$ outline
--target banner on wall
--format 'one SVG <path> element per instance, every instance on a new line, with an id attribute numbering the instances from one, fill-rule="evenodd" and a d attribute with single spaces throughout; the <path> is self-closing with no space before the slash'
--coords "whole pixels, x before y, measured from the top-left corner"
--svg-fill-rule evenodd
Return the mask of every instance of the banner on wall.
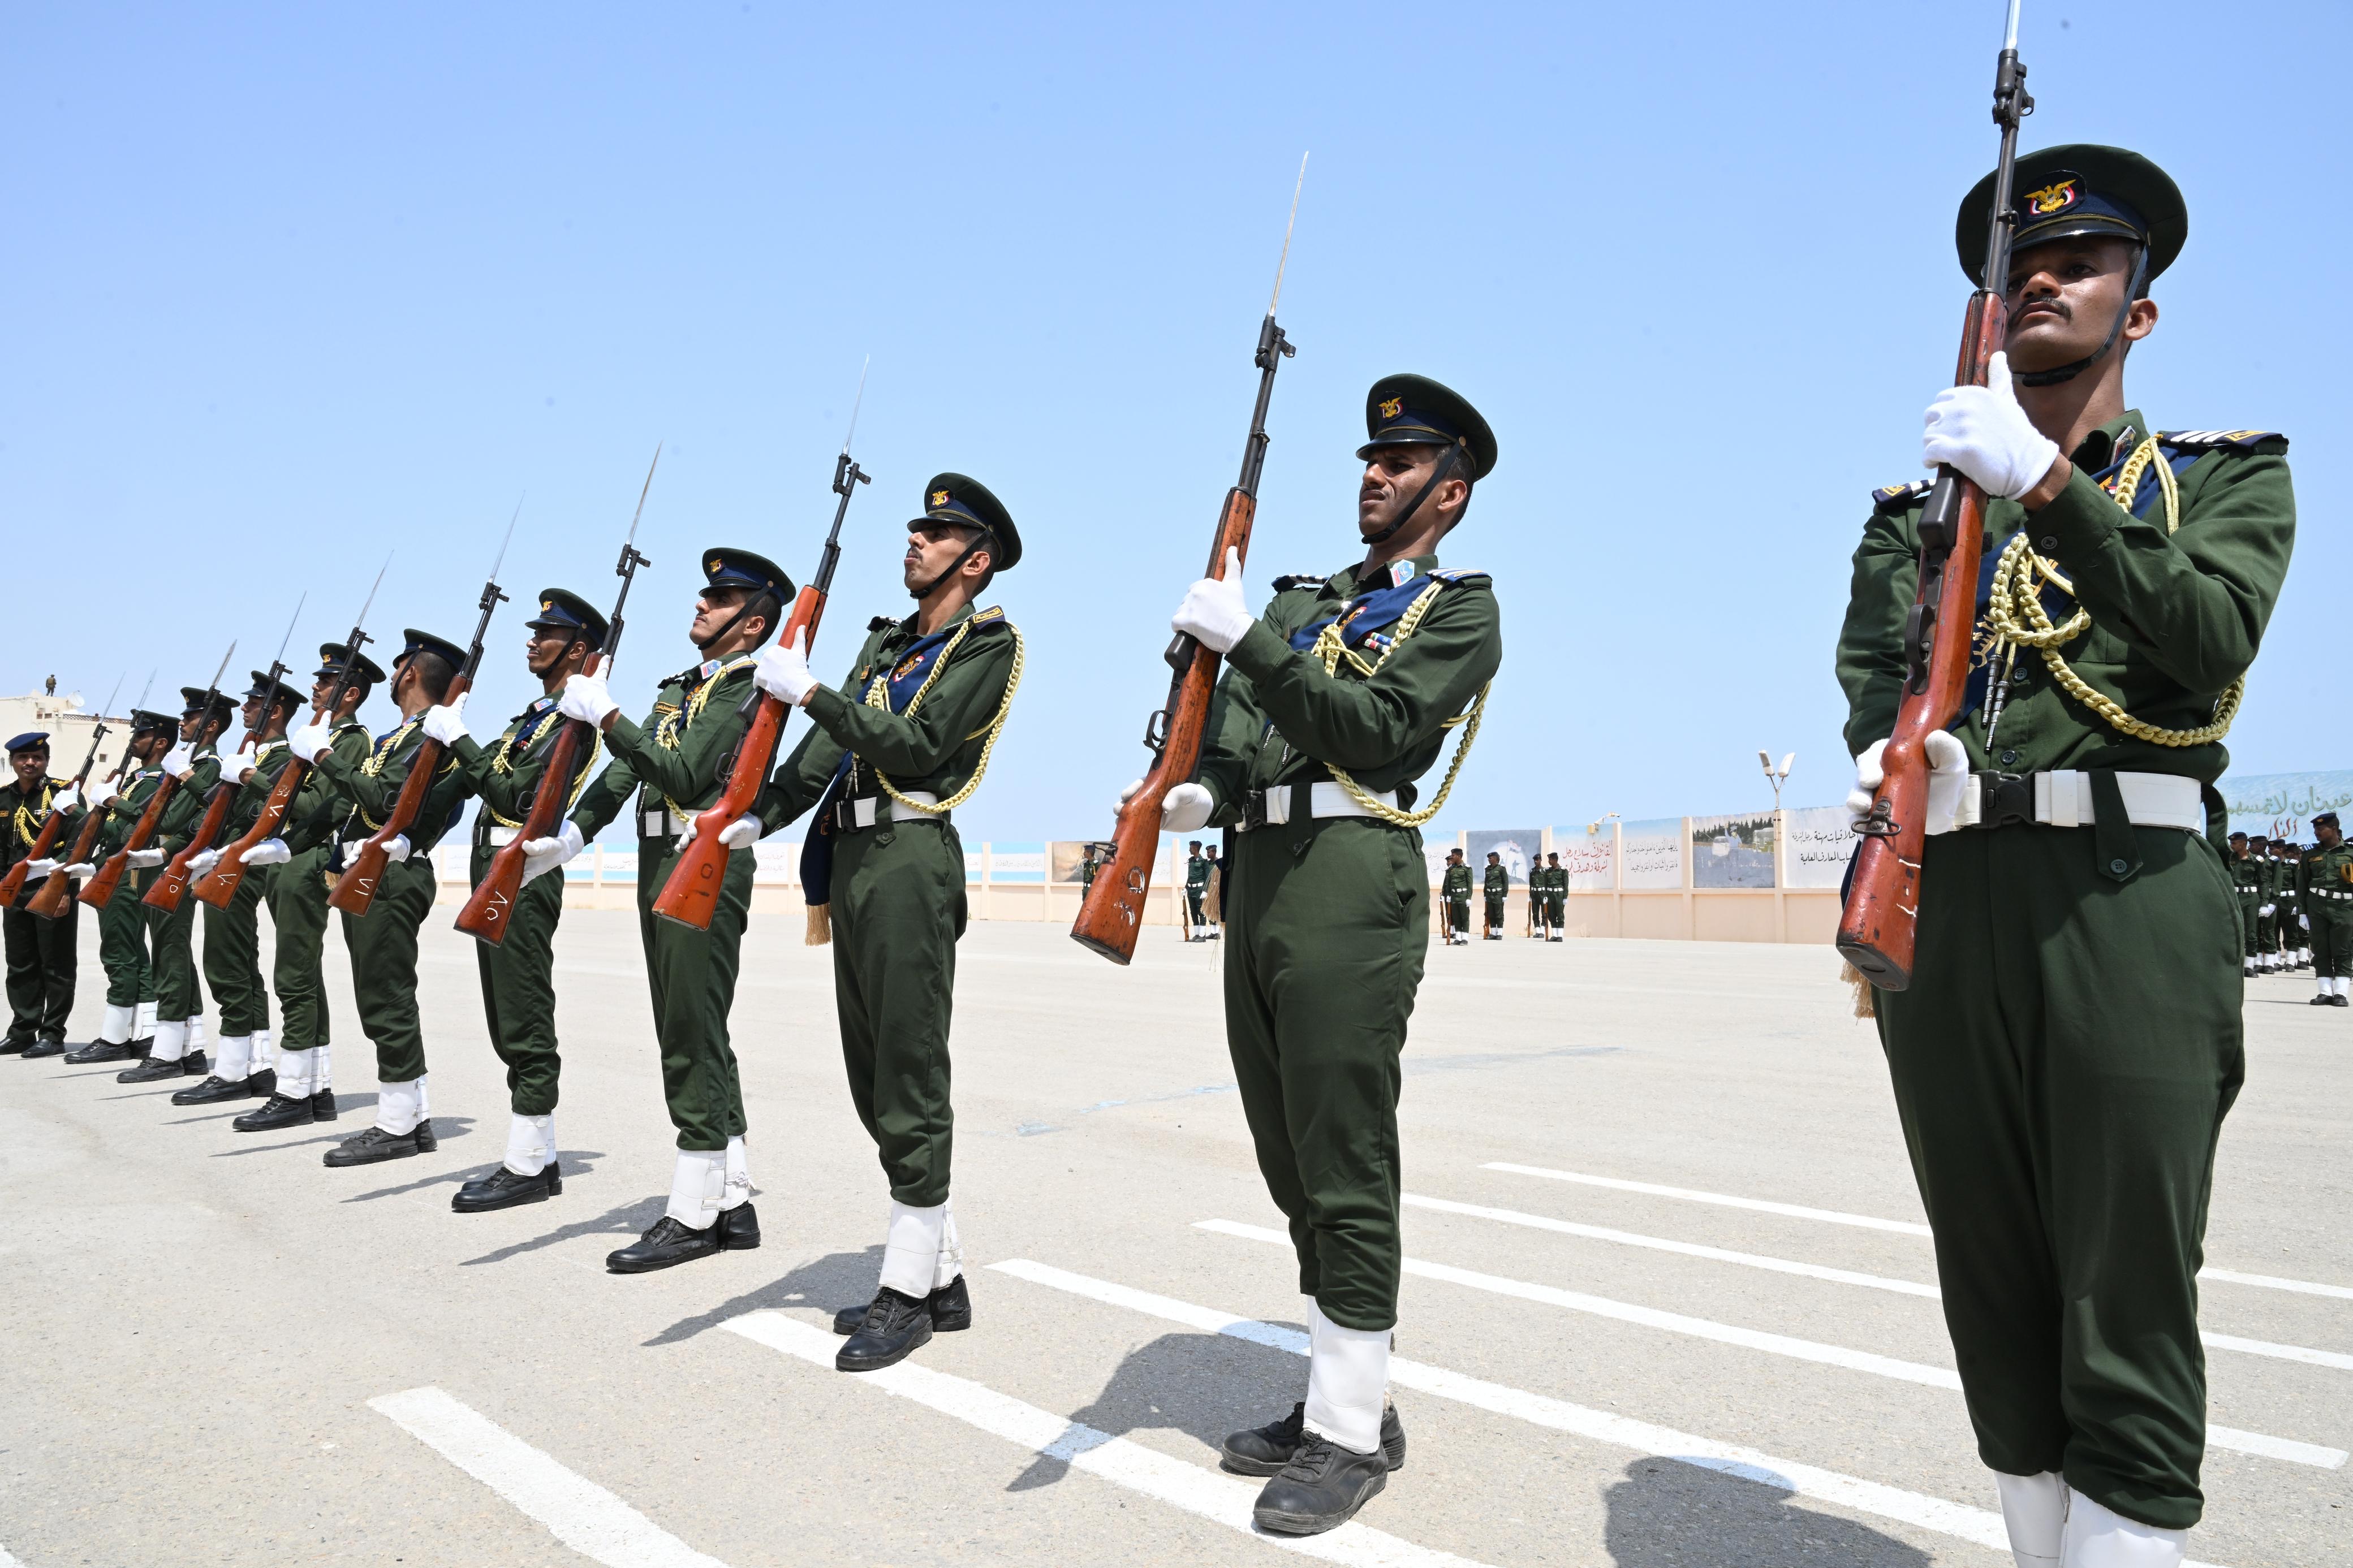
<path id="1" fill-rule="evenodd" d="M 1842 805 L 1791 809 L 1785 813 L 1788 839 L 1785 856 L 1788 887 L 1795 889 L 1839 889 L 1859 839 L 1852 830 L 1850 812 Z"/>
<path id="2" fill-rule="evenodd" d="M 1768 812 L 1692 817 L 1689 841 L 1694 889 L 1772 889 L 1775 885 L 1775 836 L 1772 814 Z"/>
<path id="3" fill-rule="evenodd" d="M 1423 851 L 1430 886 L 1435 890 L 1441 888 L 1449 857 L 1456 847 L 1451 843 L 1442 843 L 1426 837 L 1423 842 Z"/>
<path id="4" fill-rule="evenodd" d="M 1680 816 L 1623 823 L 1620 831 L 1623 858 L 1622 887 L 1628 889 L 1679 889 L 1683 886 L 1683 822 Z"/>
<path id="5" fill-rule="evenodd" d="M 1568 889 L 1579 892 L 1609 891 L 1615 889 L 1615 837 L 1606 826 L 1599 831 L 1588 833 L 1584 824 L 1553 828 L 1553 847 L 1568 876 Z"/>
<path id="6" fill-rule="evenodd" d="M 2353 770 L 2225 776 L 2216 784 L 2230 810 L 2230 831 L 2306 843 L 2314 842 L 2309 821 L 2315 814 L 2334 810 L 2344 816 L 2353 805 Z"/>
<path id="7" fill-rule="evenodd" d="M 1472 830 L 1466 833 L 1467 860 L 1473 869 L 1474 887 L 1479 886 L 1486 865 L 1487 854 L 1497 853 L 1513 886 L 1526 886 L 1529 870 L 1541 859 L 1542 828 L 1495 830 Z"/>
<path id="8" fill-rule="evenodd" d="M 1046 845 L 1042 842 L 995 842 L 990 847 L 989 879 L 994 884 L 1043 883 L 1046 879 Z"/>

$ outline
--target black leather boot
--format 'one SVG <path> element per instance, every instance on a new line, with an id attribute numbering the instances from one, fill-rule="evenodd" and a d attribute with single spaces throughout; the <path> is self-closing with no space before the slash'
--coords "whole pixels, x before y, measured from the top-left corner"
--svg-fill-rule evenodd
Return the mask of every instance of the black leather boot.
<path id="1" fill-rule="evenodd" d="M 1262 1489 L 1253 1510 L 1254 1523 L 1269 1532 L 1295 1535 L 1319 1534 L 1345 1522 L 1371 1498 L 1385 1488 L 1389 1467 L 1384 1453 L 1360 1454 L 1341 1447 L 1318 1434 L 1303 1428 L 1301 1442 L 1289 1462 Z"/>
<path id="2" fill-rule="evenodd" d="M 1234 1474 L 1272 1476 L 1280 1473 L 1296 1453 L 1303 1436 L 1303 1405 L 1301 1401 L 1283 1420 L 1229 1435 L 1223 1443 L 1221 1467 Z M 1379 1436 L 1388 1471 L 1403 1468 L 1407 1442 L 1394 1405 L 1384 1408 Z"/>
<path id="3" fill-rule="evenodd" d="M 933 1290 L 926 1299 L 935 1333 L 968 1330 L 973 1320 L 965 1277 L 960 1274 L 947 1285 Z M 873 1306 L 871 1302 L 839 1310 L 833 1319 L 833 1331 L 839 1335 L 848 1336 L 855 1333 Z"/>
<path id="4" fill-rule="evenodd" d="M 466 1182 L 453 1196 L 451 1205 L 453 1212 L 463 1214 L 486 1212 L 544 1201 L 563 1191 L 559 1162 L 552 1158 L 538 1174 L 521 1175 L 500 1164 L 484 1175 Z"/>
<path id="5" fill-rule="evenodd" d="M 896 1363 L 933 1337 L 934 1328 L 927 1298 L 910 1297 L 888 1287 L 881 1288 L 858 1327 L 837 1354 L 837 1370 L 855 1373 L 879 1370 Z"/>
<path id="6" fill-rule="evenodd" d="M 762 1239 L 756 1213 L 752 1203 L 748 1201 L 720 1212 L 712 1226 L 720 1250 L 749 1250 L 758 1248 Z"/>
<path id="7" fill-rule="evenodd" d="M 323 1163 L 327 1167 L 338 1168 L 378 1163 L 432 1152 L 438 1146 L 427 1119 L 407 1133 L 392 1133 L 373 1125 L 324 1153 Z"/>
<path id="8" fill-rule="evenodd" d="M 629 1274 L 652 1271 L 715 1254 L 720 1250 L 715 1222 L 712 1226 L 697 1231 L 664 1214 L 636 1243 L 609 1254 L 606 1261 L 609 1272 Z"/>
<path id="9" fill-rule="evenodd" d="M 206 1063 L 203 1052 L 191 1052 L 176 1061 L 164 1062 L 151 1058 L 119 1074 L 116 1081 L 129 1085 L 206 1074 Z"/>

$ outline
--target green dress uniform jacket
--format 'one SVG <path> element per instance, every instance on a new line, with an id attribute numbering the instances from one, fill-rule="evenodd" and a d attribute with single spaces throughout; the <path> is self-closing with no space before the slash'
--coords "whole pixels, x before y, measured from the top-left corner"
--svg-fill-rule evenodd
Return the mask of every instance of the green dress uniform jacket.
<path id="1" fill-rule="evenodd" d="M 0 912 L 0 938 L 5 940 L 6 991 L 11 1015 L 6 1039 L 16 1049 L 38 1040 L 63 1041 L 72 1005 L 77 973 L 78 900 L 69 898 L 62 916 L 51 921 L 14 907 Z M 12 776 L 0 788 L 0 873 L 27 858 L 55 795 L 64 788 L 63 782 L 47 778 L 28 791 Z M 79 830 L 81 810 L 74 810 L 61 834 L 60 850 L 69 845 L 71 834 Z M 38 885 L 28 879 L 23 898 L 28 898 Z"/>
<path id="2" fill-rule="evenodd" d="M 1492 866 L 1483 868 L 1482 882 L 1485 922 L 1489 927 L 1501 928 L 1504 922 L 1510 883 L 1508 871 L 1501 866 Z"/>
<path id="3" fill-rule="evenodd" d="M 693 814 L 716 802 L 722 765 L 732 756 L 749 722 L 744 701 L 753 690 L 751 655 L 740 655 L 723 661 L 709 661 L 667 679 L 643 723 L 617 716 L 606 738 L 613 760 L 579 795 L 571 820 L 591 839 L 635 800 L 638 838 L 638 905 L 666 1099 L 681 1151 L 717 1152 L 746 1130 L 737 1058 L 730 1043 L 728 1025 L 754 870 L 752 855 L 732 856 L 708 932 L 655 917 L 651 909 L 677 858 L 678 843 Z"/>
<path id="4" fill-rule="evenodd" d="M 110 1005 L 134 1006 L 142 1002 L 159 1002 L 155 959 L 149 950 L 147 915 L 140 901 L 142 872 L 126 871 L 111 900 L 97 912 L 100 961 L 108 980 L 106 1000 Z M 97 808 L 104 813 L 93 849 L 92 864 L 99 864 L 125 847 L 147 803 L 160 786 L 164 774 L 160 766 L 143 766 L 121 780 L 118 791 Z"/>
<path id="5" fill-rule="evenodd" d="M 1451 932 L 1467 932 L 1472 882 L 1471 868 L 1466 864 L 1449 863 L 1444 871 L 1442 888 L 1447 916 L 1447 930 Z"/>
<path id="6" fill-rule="evenodd" d="M 2242 955 L 2251 960 L 2256 955 L 2261 907 L 2266 878 L 2263 861 L 2251 854 L 2232 855 L 2226 863 L 2238 906 L 2242 930 Z"/>
<path id="7" fill-rule="evenodd" d="M 314 765 L 295 795 L 280 833 L 293 855 L 287 862 L 265 868 L 263 898 L 271 911 L 276 947 L 272 981 L 282 1016 L 277 1045 L 284 1050 L 310 1049 L 331 1045 L 329 1013 L 323 983 L 323 945 L 329 922 L 333 837 L 350 807 L 322 768 Z M 329 748 L 334 759 L 352 769 L 367 760 L 374 743 L 365 725 L 354 718 L 332 726 Z M 272 767 L 258 771 L 240 794 L 240 808 L 250 799 L 252 815 L 257 816 L 270 786 L 263 782 L 264 770 L 273 781 L 290 758 L 281 748 Z"/>
<path id="8" fill-rule="evenodd" d="M 2334 847 L 2312 849 L 2304 857 L 2300 868 L 2305 907 L 2311 921 L 2311 942 L 2316 975 L 2326 979 L 2353 975 L 2353 846 L 2341 842 Z"/>
<path id="9" fill-rule="evenodd" d="M 224 1038 L 249 1037 L 269 1029 L 269 995 L 259 969 L 259 912 L 280 868 L 267 867 L 247 873 L 226 908 L 206 906 L 202 917 L 204 927 L 203 970 L 205 982 L 220 1011 L 219 1035 Z M 234 795 L 215 846 L 225 848 L 249 829 L 290 752 L 283 737 L 256 743 L 250 763 L 255 771 Z M 241 759 L 234 765 L 240 770 L 247 763 Z M 183 903 L 198 902 L 190 895 Z"/>
<path id="10" fill-rule="evenodd" d="M 2267 852 L 2259 861 L 2260 889 L 2257 931 L 2257 951 L 2263 955 L 2276 954 L 2280 946 L 2280 903 L 2282 879 L 2280 862 Z"/>
<path id="11" fill-rule="evenodd" d="M 2024 648 L 1992 743 L 1982 702 L 1954 726 L 1974 769 L 2014 773 L 2088 769 L 2093 799 L 2111 801 L 2092 828 L 2014 825 L 1929 837 L 1921 875 L 1916 969 L 1908 990 L 1878 993 L 1877 1020 L 1918 1185 L 1935 1234 L 1946 1314 L 1983 1462 L 2010 1475 L 2063 1470 L 2071 1485 L 2124 1515 L 2162 1529 L 2189 1528 L 2200 1517 L 2206 1391 L 2195 1289 L 2218 1131 L 2242 1081 L 2242 925 L 2219 838 L 2127 823 L 2100 775 L 2111 770 L 2185 775 L 2211 785 L 2228 760 L 2219 741 L 2176 747 L 2125 734 L 2061 688 L 2038 654 Z M 2019 531 L 2064 575 L 2094 625 L 2061 651 L 2077 673 L 2143 721 L 2178 731 L 2203 725 L 2253 659 L 2288 565 L 2295 523 L 2284 439 L 2252 432 L 2169 440 L 2160 450 L 2179 482 L 2179 532 L 2168 531 L 2160 484 L 2148 474 L 2128 515 L 2101 481 L 2148 428 L 2137 410 L 2094 431 L 2072 455 L 2073 477 L 2039 512 L 1994 500 L 1985 520 L 1989 559 Z M 1904 622 L 1915 593 L 1921 485 L 1880 492 L 1853 561 L 1852 590 L 1836 663 L 1851 707 L 1845 740 L 1856 753 L 1891 733 L 1905 679 Z"/>
<path id="12" fill-rule="evenodd" d="M 1227 656 L 1198 776 L 1216 803 L 1211 821 L 1238 827 L 1224 900 L 1229 947 L 1223 984 L 1229 1046 L 1261 1173 L 1290 1225 L 1302 1289 L 1335 1324 L 1369 1332 L 1394 1325 L 1401 1258 L 1398 1225 L 1400 1181 L 1397 1118 L 1406 1028 L 1424 965 L 1430 917 L 1428 871 L 1419 830 L 1371 816 L 1312 817 L 1313 785 L 1345 769 L 1367 792 L 1397 791 L 1400 808 L 1411 808 L 1418 781 L 1443 754 L 1455 721 L 1483 690 L 1502 662 L 1500 616 L 1489 580 L 1482 574 L 1450 574 L 1410 635 L 1394 641 L 1371 674 L 1346 658 L 1329 674 L 1319 656 L 1293 647 L 1293 635 L 1354 608 L 1359 579 L 1354 566 L 1327 580 L 1279 579 L 1275 597 Z M 1265 821 L 1267 795 L 1278 790 L 1290 798 L 1294 815 L 1281 826 Z M 1387 569 L 1369 574 L 1368 595 L 1396 581 Z M 1436 569 L 1435 556 L 1409 563 L 1415 578 Z"/>
<path id="13" fill-rule="evenodd" d="M 158 1022 L 185 1023 L 202 1014 L 204 1005 L 195 951 L 197 899 L 185 896 L 173 910 L 146 908 L 141 900 L 160 874 L 160 868 L 127 873 L 110 904 L 129 899 L 144 924 L 152 957 Z M 222 764 L 216 750 L 209 742 L 194 758 L 187 781 L 180 785 L 164 809 L 151 847 L 174 856 L 187 846 L 203 816 L 205 797 L 218 781 Z"/>
<path id="14" fill-rule="evenodd" d="M 1196 927 L 1204 923 L 1206 900 L 1211 868 L 1209 861 L 1201 855 L 1189 855 L 1186 864 L 1185 895 L 1190 924 Z"/>
<path id="15" fill-rule="evenodd" d="M 559 873 L 538 876 L 522 886 L 501 942 L 474 944 L 487 1023 L 493 1047 L 506 1069 L 512 1111 L 522 1116 L 551 1115 L 558 1101 L 560 1066 L 552 974 L 552 944 L 563 910 L 565 878 Z M 467 735 L 451 748 L 481 805 L 475 816 L 470 861 L 470 880 L 478 886 L 498 848 L 510 842 L 523 822 L 564 721 L 554 696 L 542 696 L 515 717 L 492 746 L 485 748 Z M 603 742 L 598 734 L 574 776 L 575 799 L 592 777 Z"/>
<path id="16" fill-rule="evenodd" d="M 459 759 L 445 754 L 407 832 L 411 853 L 404 859 L 388 862 L 365 915 L 343 914 L 342 923 L 353 972 L 354 998 L 364 1031 L 375 1046 L 379 1083 L 409 1083 L 427 1071 L 417 994 L 418 932 L 437 897 L 438 880 L 430 854 L 471 789 Z M 314 771 L 348 803 L 330 867 L 336 876 L 355 847 L 385 826 L 424 742 L 421 713 L 404 719 L 377 740 L 356 764 L 337 750 L 323 757 Z"/>
<path id="17" fill-rule="evenodd" d="M 809 833 L 831 847 L 827 900 L 833 937 L 835 987 L 845 1068 L 855 1109 L 874 1143 L 894 1201 L 921 1208 L 944 1204 L 950 1192 L 953 1143 L 950 1051 L 955 950 L 967 919 L 965 868 L 960 837 L 948 816 L 910 808 L 884 790 L 950 800 L 977 774 L 1016 677 L 1018 636 L 1000 610 L 964 605 L 928 639 L 908 620 L 876 619 L 839 689 L 819 686 L 806 703 L 812 725 L 765 790 L 760 813 L 771 830 L 825 803 Z M 913 690 L 891 707 L 871 706 L 870 696 L 896 675 L 902 687 L 928 678 L 918 702 Z M 860 827 L 860 802 L 872 802 L 872 826 Z M 926 672 L 916 664 L 928 642 L 936 648 Z"/>
<path id="18" fill-rule="evenodd" d="M 2290 846 L 2287 853 L 2276 855 L 2278 884 L 2278 921 L 2283 951 L 2292 953 L 2306 946 L 2301 890 L 2301 847 Z"/>

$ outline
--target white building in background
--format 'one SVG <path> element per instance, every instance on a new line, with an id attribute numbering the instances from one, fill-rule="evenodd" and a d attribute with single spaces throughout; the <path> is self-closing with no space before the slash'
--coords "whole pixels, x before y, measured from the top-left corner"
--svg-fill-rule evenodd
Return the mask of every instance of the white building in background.
<path id="1" fill-rule="evenodd" d="M 41 731 L 50 733 L 51 772 L 56 776 L 68 779 L 79 768 L 99 718 L 82 710 L 82 693 L 57 694 L 36 692 L 19 696 L 0 697 L 0 742 L 27 731 Z M 103 778 L 121 759 L 129 728 L 127 715 L 109 718 L 92 772 L 93 780 Z"/>

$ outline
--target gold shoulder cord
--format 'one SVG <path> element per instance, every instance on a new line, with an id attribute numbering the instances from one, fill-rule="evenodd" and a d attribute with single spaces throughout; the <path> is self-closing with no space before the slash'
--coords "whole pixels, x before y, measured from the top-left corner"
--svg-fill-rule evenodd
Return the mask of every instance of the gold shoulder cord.
<path id="1" fill-rule="evenodd" d="M 2192 730 L 2168 730 L 2133 717 L 2117 702 L 2091 686 L 2067 664 L 2057 649 L 2092 626 L 2091 615 L 2080 607 L 2063 624 L 2054 625 L 2043 608 L 2033 578 L 2040 577 L 2073 597 L 2073 585 L 2051 563 L 2030 549 L 2023 528 L 2012 539 L 1999 560 L 1990 584 L 1987 619 L 1997 638 L 1989 658 L 2014 657 L 2018 646 L 2037 648 L 2059 686 L 2120 732 L 2155 744 L 2186 748 L 2218 741 L 2227 734 L 2244 697 L 2245 676 L 2236 679 L 2216 702 L 2212 721 Z M 2178 531 L 2179 521 L 2178 481 L 2169 463 L 2164 462 L 2158 439 L 2151 436 L 2137 447 L 2119 473 L 2114 498 L 2129 516 L 2141 478 L 2153 468 L 2163 497 L 2168 535 Z"/>
<path id="2" fill-rule="evenodd" d="M 983 735 L 987 736 L 976 767 L 965 785 L 950 797 L 934 805 L 913 801 L 892 784 L 878 767 L 874 770 L 877 782 L 895 804 L 929 816 L 943 816 L 970 797 L 980 785 L 1023 674 L 1026 649 L 1019 631 L 1008 622 L 1015 642 L 1014 659 L 1004 698 L 990 721 L 964 737 L 966 741 Z M 913 717 L 958 647 L 977 623 L 969 618 L 942 650 L 933 668 L 900 716 Z M 874 677 L 862 699 L 868 707 L 888 711 L 889 673 L 887 669 Z"/>
<path id="3" fill-rule="evenodd" d="M 1427 806 L 1409 813 L 1379 801 L 1337 764 L 1324 764 L 1347 795 L 1369 814 L 1394 826 L 1417 828 L 1433 819 L 1443 805 L 1475 742 L 1492 681 L 1483 686 L 1465 712 L 1445 721 L 1440 728 L 1464 727 L 1458 749 L 1434 797 Z M 1426 612 L 1444 588 L 1444 583 L 1435 583 L 1417 598 L 1398 623 L 1396 632 L 1377 660 L 1368 662 L 1344 643 L 1336 619 L 1324 628 L 1308 652 L 1321 660 L 1328 675 L 1335 675 L 1343 658 L 1367 678 L 1375 675 L 1418 626 Z"/>
<path id="4" fill-rule="evenodd" d="M 757 660 L 747 653 L 727 661 L 695 690 L 681 707 L 664 715 L 656 727 L 655 740 L 663 749 L 675 751 L 681 748 L 682 731 L 705 710 L 719 682 L 734 670 L 753 666 Z M 666 807 L 676 816 L 689 819 L 698 815 L 697 810 L 682 805 L 664 794 L 662 797 Z M 576 778 L 584 781 L 589 770 L 584 765 Z M 580 785 L 575 782 L 575 799 Z"/>
<path id="5" fill-rule="evenodd" d="M 534 724 L 520 724 L 502 736 L 491 759 L 491 772 L 512 774 L 512 753 L 519 749 L 528 753 L 563 717 L 558 710 L 552 708 Z M 594 771 L 601 748 L 601 731 L 594 731 L 586 756 L 575 772 L 567 809 L 575 804 Z M 483 808 L 495 825 L 511 828 L 524 826 L 519 821 L 512 820 L 491 808 L 485 799 Z"/>

